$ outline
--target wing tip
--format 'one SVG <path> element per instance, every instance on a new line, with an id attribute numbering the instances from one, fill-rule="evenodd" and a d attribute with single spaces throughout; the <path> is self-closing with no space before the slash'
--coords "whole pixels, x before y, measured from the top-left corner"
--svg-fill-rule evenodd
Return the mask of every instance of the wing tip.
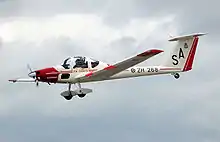
<path id="1" fill-rule="evenodd" d="M 165 51 L 157 49 L 152 49 L 150 50 L 149 50 L 137 55 L 138 56 L 142 56 L 140 57 L 151 55 L 155 55 Z"/>
<path id="2" fill-rule="evenodd" d="M 15 83 L 17 80 L 15 79 L 11 79 L 7 81 Z"/>

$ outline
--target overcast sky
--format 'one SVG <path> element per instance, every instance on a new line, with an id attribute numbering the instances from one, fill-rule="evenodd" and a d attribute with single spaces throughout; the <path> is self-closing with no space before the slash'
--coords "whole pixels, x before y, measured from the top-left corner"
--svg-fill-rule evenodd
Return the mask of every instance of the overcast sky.
<path id="1" fill-rule="evenodd" d="M 219 142 L 220 138 L 220 95 L 219 86 L 220 82 L 219 69 L 219 57 L 220 19 L 219 2 L 215 0 L 203 1 L 196 0 L 190 1 L 169 0 L 165 1 L 153 0 L 104 0 L 0 0 L 0 64 L 2 68 L 0 76 L 0 141 L 9 142 L 38 142 L 59 141 L 72 142 L 122 141 L 131 142 L 137 141 L 144 142 L 148 141 L 159 142 L 192 142 L 196 141 L 205 142 Z M 27 77 L 27 64 L 31 65 L 33 69 L 37 69 L 62 63 L 67 56 L 83 55 L 111 63 L 152 48 L 162 49 L 166 52 L 148 61 L 144 65 L 160 65 L 166 58 L 166 53 L 169 53 L 171 45 L 168 41 L 169 35 L 179 35 L 203 31 L 209 35 L 200 38 L 199 44 L 193 68 L 190 72 L 181 74 L 181 79 L 175 80 L 173 76 L 167 75 L 152 77 L 144 77 L 132 79 L 83 84 L 84 87 L 92 88 L 94 92 L 81 99 L 76 97 L 71 101 L 65 101 L 59 93 L 67 89 L 67 85 L 48 85 L 41 82 L 38 88 L 33 84 L 11 84 L 7 80 L 16 77 Z"/>

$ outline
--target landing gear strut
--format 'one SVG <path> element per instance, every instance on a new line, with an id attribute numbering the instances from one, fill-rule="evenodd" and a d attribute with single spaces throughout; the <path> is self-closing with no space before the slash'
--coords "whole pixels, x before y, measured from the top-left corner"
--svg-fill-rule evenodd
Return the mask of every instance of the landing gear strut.
<path id="1" fill-rule="evenodd" d="M 79 90 L 78 95 L 77 93 L 78 97 L 82 98 L 86 96 L 86 94 L 82 92 L 84 91 L 80 90 L 82 89 L 81 86 L 81 84 L 79 83 L 77 83 L 78 86 L 77 87 Z"/>
<path id="2" fill-rule="evenodd" d="M 66 96 L 62 96 L 67 100 L 71 100 L 73 96 L 71 92 L 71 84 L 69 84 L 68 89 L 68 95 Z"/>
<path id="3" fill-rule="evenodd" d="M 85 88 L 81 88 L 81 84 L 79 83 L 75 84 L 73 85 L 75 85 L 77 89 L 73 91 L 71 89 L 71 85 L 73 84 L 69 84 L 68 89 L 68 90 L 61 93 L 61 97 L 62 96 L 67 100 L 71 100 L 73 96 L 77 96 L 81 98 L 85 97 L 86 95 L 87 94 L 92 92 L 92 89 Z"/>

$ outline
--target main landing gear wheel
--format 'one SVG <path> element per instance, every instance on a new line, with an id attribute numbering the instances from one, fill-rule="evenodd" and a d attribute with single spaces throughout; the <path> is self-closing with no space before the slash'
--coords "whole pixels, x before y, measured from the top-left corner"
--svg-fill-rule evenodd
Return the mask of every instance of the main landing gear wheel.
<path id="1" fill-rule="evenodd" d="M 82 90 L 79 90 L 79 93 L 81 93 L 77 95 L 81 98 L 85 97 L 86 94 L 83 93 Z"/>
<path id="2" fill-rule="evenodd" d="M 77 96 L 81 98 L 85 97 L 87 94 L 92 92 L 92 89 L 85 88 L 81 88 L 81 87 L 80 83 L 76 83 L 78 84 L 78 88 L 76 90 L 72 91 L 71 88 L 71 84 L 69 84 L 69 86 L 68 90 L 61 93 L 61 97 L 62 95 L 66 100 L 70 100 L 74 97 L 72 96 Z"/>
<path id="3" fill-rule="evenodd" d="M 179 73 L 175 73 L 174 75 L 175 79 L 179 79 L 180 78 L 180 74 Z"/>
<path id="4" fill-rule="evenodd" d="M 67 100 L 71 100 L 73 96 L 70 94 L 69 96 L 65 96 L 63 97 Z"/>
<path id="5" fill-rule="evenodd" d="M 67 100 L 71 100 L 73 96 L 71 93 L 71 84 L 69 84 L 68 89 L 68 95 L 66 96 L 62 96 Z"/>
<path id="6" fill-rule="evenodd" d="M 78 97 L 82 98 L 86 96 L 86 94 L 78 94 Z"/>

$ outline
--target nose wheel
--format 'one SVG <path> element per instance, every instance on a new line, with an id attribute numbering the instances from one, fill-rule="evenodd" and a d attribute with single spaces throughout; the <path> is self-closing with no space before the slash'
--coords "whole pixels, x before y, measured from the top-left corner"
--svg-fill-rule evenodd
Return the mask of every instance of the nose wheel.
<path id="1" fill-rule="evenodd" d="M 83 93 L 82 88 L 80 83 L 77 83 L 76 89 L 77 87 L 78 89 L 77 93 L 78 97 L 82 98 L 86 96 L 86 95 L 87 94 Z"/>

